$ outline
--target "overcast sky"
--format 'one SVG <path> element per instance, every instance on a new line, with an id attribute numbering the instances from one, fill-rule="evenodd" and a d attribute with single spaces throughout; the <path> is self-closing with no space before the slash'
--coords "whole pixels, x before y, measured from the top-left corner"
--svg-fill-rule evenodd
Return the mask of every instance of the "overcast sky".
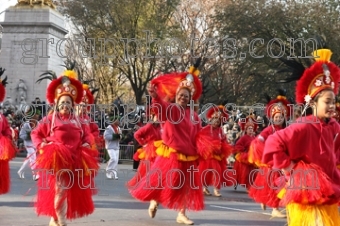
<path id="1" fill-rule="evenodd" d="M 0 0 L 0 22 L 4 21 L 4 13 L 5 15 L 4 11 L 10 6 L 12 6 L 16 4 L 17 2 L 17 0 Z"/>

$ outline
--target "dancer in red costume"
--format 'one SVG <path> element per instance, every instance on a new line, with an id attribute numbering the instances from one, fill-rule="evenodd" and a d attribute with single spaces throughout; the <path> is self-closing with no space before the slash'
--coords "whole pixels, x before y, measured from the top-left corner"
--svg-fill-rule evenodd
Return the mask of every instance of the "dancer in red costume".
<path id="1" fill-rule="evenodd" d="M 151 85 L 148 91 L 153 100 L 153 106 L 158 108 L 157 112 L 159 120 L 164 123 L 162 135 L 162 141 L 155 143 L 157 156 L 148 174 L 137 184 L 136 188 L 130 191 L 133 197 L 142 201 L 149 201 L 154 200 L 167 208 L 180 211 L 175 221 L 189 225 L 195 224 L 186 215 L 186 210 L 202 210 L 204 206 L 200 176 L 197 172 L 197 167 L 198 155 L 196 147 L 195 138 L 200 128 L 200 121 L 196 112 L 188 105 L 190 100 L 197 101 L 201 94 L 202 90 L 202 85 L 198 77 L 197 62 L 194 67 L 191 67 L 189 72 L 173 73 L 157 77 L 151 81 Z M 149 211 L 154 212 L 150 215 L 155 216 L 157 209 L 157 203 L 151 203 L 149 207 Z M 169 100 L 170 102 L 163 101 L 165 99 Z"/>
<path id="2" fill-rule="evenodd" d="M 236 155 L 235 156 L 235 162 L 233 168 L 237 174 L 234 177 L 237 183 L 235 187 L 236 190 L 237 185 L 241 185 L 246 187 L 248 189 L 250 188 L 250 184 L 251 180 L 249 177 L 255 168 L 255 164 L 249 163 L 248 158 L 248 153 L 250 144 L 255 138 L 255 132 L 257 128 L 257 125 L 254 118 L 249 115 L 244 121 L 240 121 L 239 123 L 244 134 L 242 136 L 236 143 L 233 151 Z"/>
<path id="3" fill-rule="evenodd" d="M 94 150 L 90 149 L 90 133 L 88 127 L 80 122 L 74 111 L 74 106 L 82 100 L 83 90 L 82 85 L 76 78 L 77 76 L 71 64 L 66 71 L 58 78 L 53 74 L 40 79 L 48 78 L 52 80 L 47 89 L 47 101 L 54 104 L 53 111 L 47 116 L 42 119 L 36 128 L 31 134 L 32 140 L 37 149 L 40 153 L 37 158 L 36 164 L 38 169 L 45 170 L 41 172 L 43 178 L 47 178 L 47 181 L 42 179 L 38 181 L 38 190 L 36 204 L 36 210 L 38 215 L 43 215 L 52 216 L 49 226 L 62 226 L 66 225 L 66 219 L 73 219 L 82 217 L 92 213 L 94 210 L 94 204 L 92 199 L 93 187 L 89 186 L 92 182 L 95 172 L 99 167 L 97 160 L 93 155 Z"/>
<path id="4" fill-rule="evenodd" d="M 157 119 L 156 115 L 152 114 L 153 116 L 153 122 L 149 122 L 144 126 L 137 130 L 134 134 L 135 139 L 139 144 L 143 146 L 142 148 L 138 149 L 134 156 L 134 160 L 141 162 L 135 175 L 127 184 L 130 190 L 133 190 L 134 188 L 142 178 L 146 176 L 147 172 L 149 172 L 151 167 L 155 160 L 156 156 L 156 151 L 155 142 L 161 140 L 161 132 L 162 128 L 160 124 Z M 150 203 L 151 206 L 156 206 L 157 209 L 158 204 L 156 200 L 151 200 Z M 154 217 L 155 211 L 149 209 L 149 214 L 152 219 Z"/>
<path id="5" fill-rule="evenodd" d="M 265 111 L 267 116 L 271 123 L 268 127 L 263 130 L 257 138 L 252 141 L 250 149 L 248 158 L 249 162 L 255 164 L 259 169 L 259 173 L 257 173 L 254 183 L 249 190 L 249 196 L 253 198 L 256 202 L 261 203 L 262 210 L 265 210 L 267 205 L 273 208 L 272 217 L 278 217 L 283 218 L 287 216 L 278 210 L 279 206 L 280 200 L 277 196 L 279 184 L 274 184 L 282 175 L 277 171 L 273 170 L 262 162 L 263 151 L 265 142 L 269 136 L 282 129 L 286 127 L 287 121 L 290 117 L 290 111 L 291 113 L 290 105 L 291 103 L 286 99 L 285 91 L 280 89 L 279 94 L 276 99 L 270 100 L 270 96 L 267 96 L 268 103 Z"/>
<path id="6" fill-rule="evenodd" d="M 91 108 L 94 108 L 94 95 L 93 97 L 94 92 L 90 90 L 89 86 L 86 81 L 84 81 L 82 87 L 83 85 L 83 96 L 82 100 L 78 106 L 77 110 L 77 114 L 79 117 L 81 121 L 81 123 L 85 124 L 90 127 L 89 128 L 91 134 L 90 138 L 91 140 L 90 145 L 92 149 L 97 150 L 98 150 L 98 146 L 101 146 L 102 141 L 99 137 L 99 128 L 97 124 L 90 118 L 89 114 L 91 110 Z M 94 90 L 97 91 L 97 89 Z"/>
<path id="7" fill-rule="evenodd" d="M 144 126 L 138 129 L 134 134 L 135 139 L 139 144 L 143 146 L 143 147 L 137 150 L 133 157 L 137 161 L 141 161 L 136 174 L 127 184 L 130 187 L 134 187 L 139 180 L 146 175 L 147 171 L 149 171 L 156 157 L 156 151 L 155 142 L 161 140 L 161 132 L 162 128 L 160 124 L 157 119 L 157 115 L 153 115 L 153 121 L 148 123 Z"/>
<path id="8" fill-rule="evenodd" d="M 221 185 L 225 185 L 227 181 L 225 181 L 223 175 L 227 168 L 227 158 L 232 152 L 232 147 L 227 143 L 225 135 L 223 132 L 221 127 L 222 123 L 227 121 L 228 117 L 226 110 L 222 105 L 217 107 L 212 107 L 207 113 L 207 118 L 211 123 L 205 127 L 198 133 L 197 138 L 197 143 L 198 151 L 201 157 L 199 164 L 199 171 L 202 175 L 202 181 L 204 188 L 203 193 L 207 195 L 211 195 L 210 191 L 208 190 L 207 186 L 214 186 L 214 196 L 221 197 L 220 191 Z"/>
<path id="9" fill-rule="evenodd" d="M 0 115 L 0 194 L 5 194 L 9 192 L 10 190 L 10 174 L 9 161 L 15 157 L 16 153 L 16 149 L 12 141 L 12 133 L 7 120 L 5 116 L 1 114 Z M 1 80 L 0 85 L 0 101 L 1 103 L 4 99 L 6 94 L 5 86 L 7 83 L 7 76 L 5 79 Z M 0 78 L 4 73 L 5 69 L 0 68 Z"/>
<path id="10" fill-rule="evenodd" d="M 311 67 L 304 70 L 297 83 L 296 90 L 296 103 L 306 105 L 302 112 L 302 117 L 288 127 L 268 137 L 264 147 L 263 163 L 271 165 L 275 169 L 281 169 L 287 179 L 287 185 L 280 191 L 278 196 L 281 198 L 281 205 L 286 206 L 289 226 L 296 225 L 303 226 L 316 225 L 331 226 L 340 225 L 340 218 L 338 208 L 338 204 L 340 200 L 340 173 L 336 168 L 336 152 L 338 148 L 334 144 L 340 130 L 340 126 L 332 117 L 335 110 L 335 93 L 338 93 L 338 85 L 340 78 L 340 70 L 335 64 L 330 61 L 331 53 L 330 49 L 320 49 L 313 53 L 316 61 Z M 300 69 L 295 65 L 295 70 Z M 295 79 L 300 77 L 294 75 Z"/>

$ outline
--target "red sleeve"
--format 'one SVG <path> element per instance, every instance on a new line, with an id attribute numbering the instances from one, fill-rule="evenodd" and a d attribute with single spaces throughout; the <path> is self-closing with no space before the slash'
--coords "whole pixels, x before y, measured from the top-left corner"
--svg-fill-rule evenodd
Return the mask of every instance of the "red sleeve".
<path id="1" fill-rule="evenodd" d="M 152 99 L 152 106 L 154 109 L 158 109 L 156 111 L 160 121 L 163 123 L 168 120 L 172 120 L 172 122 L 177 122 L 182 119 L 181 118 L 184 113 L 184 111 L 185 109 L 174 103 L 169 103 L 164 101 L 157 97 Z"/>
<path id="2" fill-rule="evenodd" d="M 339 123 L 334 130 L 334 131 L 338 131 L 338 133 L 336 133 L 336 137 L 334 141 L 334 146 L 336 158 L 337 159 L 336 162 L 337 165 L 340 165 L 340 133 L 339 126 L 340 128 Z"/>
<path id="3" fill-rule="evenodd" d="M 233 153 L 243 152 L 246 151 L 246 144 L 245 146 L 246 141 L 246 137 L 244 136 L 242 136 L 236 143 L 234 147 Z"/>
<path id="4" fill-rule="evenodd" d="M 286 128 L 277 132 L 270 136 L 268 138 L 265 143 L 263 157 L 262 161 L 266 164 L 272 165 L 273 168 L 280 169 L 285 168 L 289 166 L 291 162 L 291 160 L 288 154 L 288 145 L 290 141 L 297 140 L 304 140 L 303 137 L 304 132 L 303 131 L 303 123 L 296 123 L 298 124 L 293 124 Z M 301 147 L 301 153 L 295 153 L 295 155 L 302 156 L 304 153 Z"/>
<path id="5" fill-rule="evenodd" d="M 80 124 L 82 125 L 83 135 L 82 140 L 82 144 L 87 143 L 87 144 L 91 144 L 91 138 L 92 134 L 90 130 L 90 126 L 88 126 L 85 124 Z"/>
<path id="6" fill-rule="evenodd" d="M 272 126 L 269 126 L 265 128 L 260 134 L 258 138 L 259 139 L 261 139 L 262 136 L 264 142 L 265 141 L 266 141 L 269 136 L 273 134 L 273 130 Z"/>
<path id="7" fill-rule="evenodd" d="M 195 111 L 196 121 L 198 121 L 197 126 L 196 124 L 197 128 L 197 131 L 200 131 L 202 128 L 202 124 L 201 120 L 196 112 Z"/>
<path id="8" fill-rule="evenodd" d="M 134 137 L 139 144 L 142 145 L 144 145 L 148 142 L 145 139 L 146 133 L 148 132 L 148 128 L 149 128 L 151 124 L 149 122 L 148 124 L 144 126 L 139 128 L 134 134 Z"/>
<path id="9" fill-rule="evenodd" d="M 2 135 L 7 137 L 11 140 L 13 139 L 11 130 L 6 117 L 4 115 L 0 116 L 2 117 L 2 132 L 1 130 Z"/>
<path id="10" fill-rule="evenodd" d="M 47 118 L 50 116 L 46 116 L 38 123 L 37 127 L 32 130 L 31 134 L 31 138 L 33 143 L 35 147 L 39 148 L 40 145 L 43 141 L 43 139 L 46 139 L 47 142 L 48 140 L 50 129 L 50 119 Z"/>
<path id="11" fill-rule="evenodd" d="M 99 134 L 99 128 L 97 124 L 93 122 L 91 122 L 90 125 L 90 129 L 92 134 L 95 138 L 99 137 L 100 132 Z"/>
<path id="12" fill-rule="evenodd" d="M 222 153 L 225 157 L 227 157 L 232 153 L 233 149 L 231 145 L 229 145 L 225 139 L 222 139 L 221 145 L 221 149 Z"/>

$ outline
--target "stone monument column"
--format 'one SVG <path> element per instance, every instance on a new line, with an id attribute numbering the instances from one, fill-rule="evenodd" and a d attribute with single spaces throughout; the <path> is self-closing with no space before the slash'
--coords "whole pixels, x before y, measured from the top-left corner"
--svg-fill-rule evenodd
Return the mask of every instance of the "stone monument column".
<path id="1" fill-rule="evenodd" d="M 5 19 L 1 24 L 3 28 L 2 46 L 2 50 L 0 54 L 0 67 L 6 68 L 5 76 L 8 76 L 7 95 L 10 96 L 18 107 L 24 98 L 27 103 L 31 103 L 38 96 L 42 101 L 46 99 L 46 90 L 48 83 L 47 79 L 39 84 L 35 83 L 40 74 L 48 70 L 53 70 L 58 75 L 65 69 L 59 65 L 63 65 L 66 58 L 64 56 L 64 45 L 66 41 L 63 41 L 67 32 L 65 25 L 64 17 L 56 10 L 50 0 L 18 0 L 18 4 L 8 8 L 5 12 Z"/>

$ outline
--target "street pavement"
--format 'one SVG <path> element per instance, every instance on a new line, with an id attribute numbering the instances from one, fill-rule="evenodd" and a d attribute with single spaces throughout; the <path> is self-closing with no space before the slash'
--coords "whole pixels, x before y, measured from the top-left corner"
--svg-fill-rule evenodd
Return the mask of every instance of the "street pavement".
<path id="1" fill-rule="evenodd" d="M 101 164 L 101 171 L 96 179 L 96 184 L 99 189 L 99 193 L 94 198 L 96 210 L 89 216 L 68 222 L 68 226 L 112 226 L 155 226 L 160 225 L 165 226 L 180 225 L 176 223 L 177 212 L 159 207 L 156 217 L 152 219 L 147 215 L 148 203 L 142 203 L 132 198 L 124 185 L 135 173 L 132 169 L 132 165 L 128 163 L 119 164 L 119 180 L 106 180 L 104 170 L 106 164 Z M 194 221 L 196 225 L 207 226 L 236 225 L 259 226 L 284 226 L 286 223 L 286 219 L 270 218 L 271 209 L 269 208 L 265 211 L 261 210 L 260 205 L 253 202 L 248 196 L 245 189 L 239 186 L 236 191 L 232 188 L 228 187 L 221 190 L 222 197 L 205 196 L 205 210 L 197 212 L 187 212 L 188 217 Z M 50 218 L 45 216 L 37 216 L 34 209 L 33 204 L 36 193 L 36 182 L 33 181 L 28 167 L 25 172 L 25 179 L 19 179 L 17 172 L 25 158 L 17 158 L 10 162 L 11 179 L 12 179 L 10 193 L 0 196 L 0 226 L 47 226 L 49 222 Z M 210 188 L 211 193 L 214 188 Z"/>

